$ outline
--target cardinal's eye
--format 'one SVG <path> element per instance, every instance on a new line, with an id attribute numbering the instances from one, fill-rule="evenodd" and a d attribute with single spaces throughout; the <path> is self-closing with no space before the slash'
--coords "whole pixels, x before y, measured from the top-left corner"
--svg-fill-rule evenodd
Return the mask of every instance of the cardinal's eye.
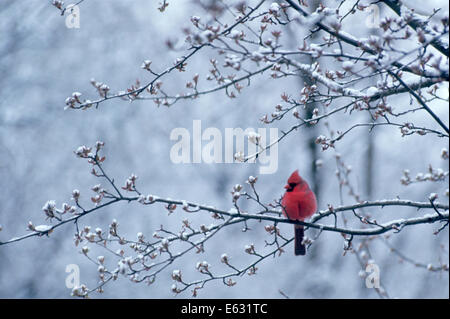
<path id="1" fill-rule="evenodd" d="M 294 183 L 289 183 L 289 186 L 292 188 L 296 188 L 294 187 L 298 184 Z"/>

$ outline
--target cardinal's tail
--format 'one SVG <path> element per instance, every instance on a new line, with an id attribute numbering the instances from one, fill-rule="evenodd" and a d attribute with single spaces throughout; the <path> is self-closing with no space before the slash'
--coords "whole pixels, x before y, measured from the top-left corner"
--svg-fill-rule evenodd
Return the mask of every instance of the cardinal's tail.
<path id="1" fill-rule="evenodd" d="M 305 255 L 306 253 L 306 247 L 302 243 L 304 235 L 304 229 L 303 225 L 295 225 L 295 255 Z"/>

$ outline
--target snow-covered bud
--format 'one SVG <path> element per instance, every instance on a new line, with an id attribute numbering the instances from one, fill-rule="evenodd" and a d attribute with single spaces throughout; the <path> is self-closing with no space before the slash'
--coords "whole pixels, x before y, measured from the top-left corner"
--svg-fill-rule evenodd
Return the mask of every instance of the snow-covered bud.
<path id="1" fill-rule="evenodd" d="M 317 137 L 315 141 L 316 144 L 324 144 L 322 143 L 326 142 L 327 138 L 325 136 L 321 135 Z"/>
<path id="2" fill-rule="evenodd" d="M 244 37 L 245 36 L 243 31 L 233 30 L 232 30 L 230 34 L 230 37 L 235 40 L 237 41 L 243 39 Z"/>
<path id="3" fill-rule="evenodd" d="M 317 108 L 315 108 L 312 112 L 315 117 L 317 117 L 319 113 L 319 109 Z"/>
<path id="4" fill-rule="evenodd" d="M 226 285 L 231 287 L 232 286 L 236 285 L 236 281 L 235 281 L 230 278 L 229 277 L 225 283 Z"/>
<path id="5" fill-rule="evenodd" d="M 112 222 L 109 226 L 110 227 L 109 231 L 110 235 L 115 236 L 117 236 L 117 230 L 118 224 L 116 220 L 114 218 Z"/>
<path id="6" fill-rule="evenodd" d="M 255 51 L 251 53 L 253 54 L 252 55 L 251 60 L 257 62 L 258 62 L 264 59 L 264 55 L 259 51 Z"/>
<path id="7" fill-rule="evenodd" d="M 126 264 L 125 259 L 124 261 L 123 259 L 118 262 L 118 272 L 122 273 L 120 274 L 125 274 L 126 272 Z"/>
<path id="8" fill-rule="evenodd" d="M 255 251 L 254 244 L 249 244 L 251 245 L 246 245 L 245 248 L 245 252 L 249 254 L 255 254 Z"/>
<path id="9" fill-rule="evenodd" d="M 221 255 L 221 262 L 225 264 L 228 264 L 229 263 L 229 259 L 228 255 L 224 253 L 224 254 Z"/>
<path id="10" fill-rule="evenodd" d="M 145 196 L 141 194 L 141 196 L 140 194 L 137 201 L 141 204 L 144 204 L 146 199 L 146 196 Z"/>
<path id="11" fill-rule="evenodd" d="M 63 9 L 64 2 L 60 0 L 53 0 L 52 3 L 52 5 L 61 10 Z"/>
<path id="12" fill-rule="evenodd" d="M 89 247 L 88 246 L 84 246 L 83 248 L 82 246 L 82 253 L 85 255 L 87 255 L 89 251 Z"/>
<path id="13" fill-rule="evenodd" d="M 104 197 L 100 194 L 97 195 L 93 197 L 91 197 L 91 201 L 95 204 L 98 205 L 101 201 L 103 198 Z"/>
<path id="14" fill-rule="evenodd" d="M 98 89 L 99 89 L 100 94 L 101 94 L 104 98 L 110 89 L 109 86 L 103 83 L 103 84 L 100 85 Z"/>
<path id="15" fill-rule="evenodd" d="M 95 234 L 90 232 L 86 234 L 85 237 L 89 242 L 94 242 L 95 240 Z"/>
<path id="16" fill-rule="evenodd" d="M 35 231 L 35 228 L 32 222 L 30 220 L 27 225 L 27 229 L 33 231 Z"/>
<path id="17" fill-rule="evenodd" d="M 135 187 L 135 183 L 138 177 L 135 174 L 131 174 L 125 182 L 125 185 L 121 188 L 128 191 L 133 191 Z"/>
<path id="18" fill-rule="evenodd" d="M 72 199 L 76 201 L 78 201 L 78 200 L 80 196 L 80 191 L 78 189 L 74 189 L 72 192 Z"/>
<path id="19" fill-rule="evenodd" d="M 320 46 L 315 44 L 311 44 L 310 47 L 311 56 L 316 59 L 320 57 L 322 55 L 323 51 L 323 50 Z"/>
<path id="20" fill-rule="evenodd" d="M 68 97 L 68 99 L 67 97 L 65 101 L 66 107 L 63 109 L 65 110 L 69 108 L 74 108 L 75 106 L 75 104 L 76 100 L 72 97 Z"/>
<path id="21" fill-rule="evenodd" d="M 240 198 L 241 194 L 240 192 L 232 192 L 232 196 L 233 202 L 235 202 Z"/>
<path id="22" fill-rule="evenodd" d="M 199 272 L 204 273 L 209 273 L 209 264 L 205 261 L 201 262 L 199 262 L 196 264 L 196 268 Z"/>
<path id="23" fill-rule="evenodd" d="M 184 219 L 182 222 L 184 226 L 189 227 L 190 227 L 190 223 L 188 219 Z"/>
<path id="24" fill-rule="evenodd" d="M 173 203 L 171 203 L 167 205 L 166 208 L 169 212 L 169 214 L 171 213 L 176 209 L 177 205 Z"/>
<path id="25" fill-rule="evenodd" d="M 444 147 L 441 151 L 441 158 L 444 159 L 449 159 L 449 151 L 445 148 Z"/>
<path id="26" fill-rule="evenodd" d="M 196 16 L 192 16 L 191 18 L 191 22 L 192 22 L 194 26 L 198 27 L 198 25 L 200 21 L 200 17 Z"/>
<path id="27" fill-rule="evenodd" d="M 209 231 L 208 227 L 203 224 L 200 226 L 200 228 L 201 232 L 205 233 Z"/>
<path id="28" fill-rule="evenodd" d="M 248 183 L 252 185 L 255 184 L 258 178 L 253 176 L 249 176 L 247 182 Z"/>
<path id="29" fill-rule="evenodd" d="M 353 62 L 349 61 L 344 61 L 342 64 L 342 68 L 346 71 L 351 72 L 353 68 L 354 65 Z"/>
<path id="30" fill-rule="evenodd" d="M 184 232 L 180 232 L 179 234 L 179 238 L 184 241 L 188 240 L 188 235 Z"/>
<path id="31" fill-rule="evenodd" d="M 169 240 L 166 238 L 165 238 L 161 240 L 161 244 L 162 250 L 163 248 L 166 252 L 168 250 L 169 244 Z"/>
<path id="32" fill-rule="evenodd" d="M 258 270 L 258 268 L 254 266 L 253 266 L 248 270 L 247 274 L 250 275 L 248 276 L 255 275 L 257 270 Z"/>
<path id="33" fill-rule="evenodd" d="M 85 285 L 81 285 L 81 286 L 74 287 L 72 290 L 71 295 L 77 297 L 86 297 L 88 292 L 88 290 L 86 286 Z"/>
<path id="34" fill-rule="evenodd" d="M 305 236 L 304 237 L 302 241 L 302 245 L 310 245 L 313 241 L 313 240 Z"/>
<path id="35" fill-rule="evenodd" d="M 151 71 L 150 66 L 151 68 L 152 61 L 148 60 L 144 60 L 141 66 L 141 68 L 147 70 L 147 71 Z"/>
<path id="36" fill-rule="evenodd" d="M 91 148 L 89 148 L 83 145 L 83 146 L 78 147 L 76 151 L 75 152 L 76 155 L 81 158 L 85 158 L 89 157 L 89 156 L 91 152 Z"/>
<path id="37" fill-rule="evenodd" d="M 102 233 L 102 229 L 98 227 L 95 229 L 95 233 L 96 233 L 98 237 L 101 237 Z"/>
<path id="38" fill-rule="evenodd" d="M 98 184 L 96 185 L 91 188 L 92 190 L 93 191 L 98 193 L 99 192 L 102 190 L 101 187 L 101 186 L 102 185 Z"/>
<path id="39" fill-rule="evenodd" d="M 172 279 L 179 282 L 182 282 L 182 278 L 181 271 L 179 270 L 174 270 L 172 273 Z"/>
<path id="40" fill-rule="evenodd" d="M 64 213 L 65 213 L 73 208 L 72 207 L 72 206 L 66 203 L 63 203 L 62 208 Z"/>
<path id="41" fill-rule="evenodd" d="M 78 103 L 81 103 L 79 99 L 80 98 L 82 94 L 79 92 L 74 92 L 73 91 L 72 96 Z"/>
<path id="42" fill-rule="evenodd" d="M 275 2 L 271 4 L 269 11 L 269 13 L 275 16 L 276 17 L 278 17 L 280 15 L 280 11 L 281 9 L 279 4 Z"/>
<path id="43" fill-rule="evenodd" d="M 42 208 L 42 209 L 45 213 L 47 217 L 51 218 L 55 217 L 56 208 L 56 204 L 54 200 L 49 200 L 51 201 L 47 201 Z"/>
<path id="44" fill-rule="evenodd" d="M 95 145 L 96 145 L 97 152 L 98 151 L 99 151 L 104 147 L 105 143 L 102 141 L 97 141 Z M 91 102 L 87 100 L 86 102 Z"/>
<path id="45" fill-rule="evenodd" d="M 265 231 L 269 233 L 269 234 L 273 234 L 275 233 L 279 234 L 279 230 L 276 226 L 272 225 L 265 225 L 264 227 Z"/>
<path id="46" fill-rule="evenodd" d="M 181 292 L 181 290 L 177 288 L 177 287 L 174 283 L 171 287 L 171 290 L 172 292 L 177 294 Z"/>
<path id="47" fill-rule="evenodd" d="M 189 208 L 189 203 L 188 205 L 187 201 L 183 200 L 182 202 L 182 206 L 183 210 L 187 211 Z"/>

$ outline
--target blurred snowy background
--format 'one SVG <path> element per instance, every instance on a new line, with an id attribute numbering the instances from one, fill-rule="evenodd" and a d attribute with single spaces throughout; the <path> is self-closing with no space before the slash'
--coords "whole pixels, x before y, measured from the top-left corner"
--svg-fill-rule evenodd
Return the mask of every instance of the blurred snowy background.
<path id="1" fill-rule="evenodd" d="M 137 174 L 139 189 L 145 193 L 203 203 L 227 210 L 232 207 L 230 192 L 233 184 L 245 182 L 249 175 L 258 175 L 258 166 L 250 164 L 172 164 L 168 155 L 173 142 L 169 140 L 171 129 L 184 127 L 191 131 L 193 119 L 201 119 L 203 128 L 263 127 L 258 118 L 273 110 L 283 92 L 297 93 L 302 86 L 291 79 L 272 81 L 268 72 L 254 79 L 237 99 L 228 99 L 222 91 L 191 101 L 182 101 L 170 108 L 156 106 L 152 101 L 127 102 L 116 99 L 102 104 L 100 108 L 83 111 L 64 110 L 64 99 L 79 90 L 85 98 L 95 97 L 96 92 L 89 82 L 91 78 L 106 82 L 114 93 L 129 86 L 138 78 L 144 83 L 151 79 L 150 74 L 139 67 L 144 59 L 151 59 L 156 70 L 167 68 L 182 52 L 167 51 L 166 40 L 182 39 L 181 28 L 188 25 L 191 15 L 204 15 L 204 11 L 191 1 L 171 1 L 164 15 L 157 10 L 158 1 L 84 1 L 80 7 L 80 29 L 68 29 L 58 11 L 47 1 L 36 0 L 24 1 L 2 0 L 0 6 L 0 206 L 1 241 L 26 233 L 27 222 L 43 223 L 44 217 L 41 208 L 46 201 L 69 202 L 73 188 L 80 189 L 86 203 L 97 180 L 90 175 L 87 163 L 76 158 L 73 152 L 79 145 L 92 145 L 98 140 L 105 141 L 106 169 L 120 184 L 132 173 Z M 217 281 L 198 292 L 203 298 L 282 298 L 279 289 L 292 298 L 377 298 L 375 291 L 367 288 L 359 274 L 361 267 L 353 254 L 342 255 L 343 240 L 339 234 L 325 233 L 312 246 L 306 257 L 294 257 L 292 244 L 281 258 L 270 258 L 261 263 L 257 275 L 239 277 L 236 286 L 230 288 Z M 446 183 L 420 183 L 404 187 L 400 182 L 403 170 L 408 169 L 414 174 L 426 171 L 429 164 L 448 170 L 448 162 L 440 158 L 441 149 L 448 146 L 448 140 L 430 136 L 412 136 L 404 138 L 394 129 L 376 129 L 370 134 L 363 128 L 348 135 L 336 146 L 345 163 L 353 168 L 351 181 L 363 199 L 391 199 L 397 197 L 424 202 L 431 192 L 438 193 L 440 202 L 449 202 L 445 195 Z M 0 298 L 69 298 L 71 290 L 65 287 L 66 264 L 80 265 L 82 282 L 91 287 L 97 283 L 96 269 L 73 244 L 74 226 L 66 225 L 47 238 L 36 238 L 0 247 Z M 324 210 L 328 204 L 339 205 L 338 183 L 335 174 L 336 166 L 333 152 L 311 151 L 310 138 L 328 133 L 322 123 L 312 131 L 305 128 L 286 138 L 279 146 L 279 167 L 276 174 L 259 176 L 257 187 L 264 203 L 282 196 L 284 183 L 291 172 L 297 168 L 318 192 L 319 208 Z M 225 251 L 238 266 L 250 259 L 243 251 L 246 244 L 253 243 L 261 249 L 267 236 L 258 223 L 251 223 L 255 231 L 242 232 L 240 228 L 228 228 L 207 245 L 205 255 L 192 254 L 160 276 L 154 285 L 134 284 L 123 277 L 107 287 L 105 294 L 92 296 L 112 298 L 173 298 L 171 269 L 181 268 L 185 277 L 198 278 L 195 262 L 207 259 L 215 270 L 226 271 L 219 258 Z M 449 272 L 431 272 L 399 260 L 380 239 L 372 242 L 372 257 L 379 266 L 382 283 L 391 297 L 406 298 L 449 298 Z M 160 223 L 177 230 L 186 214 L 179 209 L 169 217 L 163 207 L 119 204 L 83 218 L 80 224 L 107 229 L 113 217 L 119 221 L 121 231 L 131 237 L 141 231 L 149 238 Z M 389 242 L 405 255 L 425 264 L 448 263 L 448 228 L 436 236 L 432 234 L 440 225 L 418 225 L 391 236 Z M 175 73 L 164 80 L 164 88 L 173 93 L 184 89 L 186 81 L 199 72 L 202 83 L 209 67 L 207 61 L 216 54 L 205 50 L 192 59 L 185 74 Z M 368 210 L 382 221 L 425 214 L 412 208 L 392 208 Z M 363 21 L 354 20 L 350 30 L 359 37 L 378 32 L 364 27 Z M 343 130 L 351 125 L 346 114 L 334 117 L 333 128 Z M 448 119 L 448 105 L 443 102 L 433 104 L 434 111 L 444 119 Z M 435 127 L 428 115 L 416 113 L 411 117 L 414 121 Z M 447 1 L 427 1 L 428 8 L 442 8 L 441 15 L 448 11 Z M 295 122 L 292 118 L 276 123 L 280 129 L 287 129 Z M 315 159 L 321 159 L 323 164 L 312 177 L 312 168 Z M 213 223 L 212 218 L 199 216 L 195 223 Z M 399 109 L 410 100 L 405 96 L 398 98 Z M 281 229 L 288 235 L 292 230 L 290 225 L 281 225 Z M 423 7 L 423 2 L 409 1 L 413 7 Z M 297 29 L 292 35 L 296 40 L 303 38 Z M 344 202 L 349 205 L 355 200 L 346 196 Z"/>

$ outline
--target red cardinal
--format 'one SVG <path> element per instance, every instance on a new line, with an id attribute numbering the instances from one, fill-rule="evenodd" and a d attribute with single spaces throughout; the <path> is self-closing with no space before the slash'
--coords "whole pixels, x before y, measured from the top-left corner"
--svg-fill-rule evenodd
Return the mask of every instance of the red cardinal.
<path id="1" fill-rule="evenodd" d="M 299 220 L 303 221 L 314 214 L 317 209 L 317 203 L 315 194 L 309 187 L 306 181 L 301 178 L 297 170 L 291 174 L 288 180 L 288 184 L 285 186 L 286 192 L 282 199 L 283 213 L 286 217 L 292 220 Z M 295 225 L 295 255 L 305 255 L 306 251 L 305 247 L 302 243 L 304 235 L 304 229 L 302 225 Z"/>

